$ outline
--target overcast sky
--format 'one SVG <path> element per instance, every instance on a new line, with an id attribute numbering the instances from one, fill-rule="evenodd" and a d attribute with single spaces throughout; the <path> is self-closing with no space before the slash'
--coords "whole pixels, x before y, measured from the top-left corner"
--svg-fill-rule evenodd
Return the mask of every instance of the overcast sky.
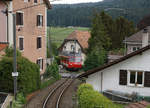
<path id="1" fill-rule="evenodd" d="M 54 4 L 67 4 L 80 3 L 93 2 L 98 2 L 103 0 L 61 0 L 52 2 L 50 3 Z M 49 0 L 52 1 L 54 0 Z"/>

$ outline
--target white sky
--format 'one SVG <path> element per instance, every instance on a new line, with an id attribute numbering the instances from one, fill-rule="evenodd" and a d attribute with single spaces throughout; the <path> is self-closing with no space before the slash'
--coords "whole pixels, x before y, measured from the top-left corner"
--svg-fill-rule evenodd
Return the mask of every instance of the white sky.
<path id="1" fill-rule="evenodd" d="M 93 2 L 97 2 L 102 1 L 104 0 L 57 0 L 59 1 L 49 0 L 51 1 L 55 1 L 50 3 L 53 4 L 68 4 L 81 3 Z"/>

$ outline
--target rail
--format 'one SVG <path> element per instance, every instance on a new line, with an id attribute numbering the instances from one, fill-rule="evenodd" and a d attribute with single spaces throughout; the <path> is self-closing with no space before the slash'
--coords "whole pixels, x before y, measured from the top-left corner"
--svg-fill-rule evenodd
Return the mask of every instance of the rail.
<path id="1" fill-rule="evenodd" d="M 65 91 L 66 89 L 67 91 L 67 88 L 71 85 L 74 80 L 72 78 L 72 80 L 69 84 L 65 86 L 66 83 L 68 82 L 69 78 L 67 79 L 62 83 L 60 84 L 51 91 L 46 98 L 43 104 L 42 108 L 46 108 L 46 106 L 49 100 L 54 93 L 57 92 L 57 88 L 58 89 L 63 86 L 64 86 L 64 87 L 57 100 L 56 108 L 60 108 L 59 107 L 60 100 L 62 96 Z M 58 105 L 57 106 L 57 104 L 58 104 Z"/>

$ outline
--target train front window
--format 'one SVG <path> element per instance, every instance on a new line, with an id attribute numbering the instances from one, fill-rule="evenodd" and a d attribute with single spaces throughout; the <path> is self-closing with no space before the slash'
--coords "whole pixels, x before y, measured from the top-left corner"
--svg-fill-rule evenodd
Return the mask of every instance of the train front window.
<path id="1" fill-rule="evenodd" d="M 81 62 L 81 58 L 75 58 L 75 62 Z"/>

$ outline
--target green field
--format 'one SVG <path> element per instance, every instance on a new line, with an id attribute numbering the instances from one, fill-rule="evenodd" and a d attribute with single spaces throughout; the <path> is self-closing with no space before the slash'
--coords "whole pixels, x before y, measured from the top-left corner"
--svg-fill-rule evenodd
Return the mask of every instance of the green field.
<path id="1" fill-rule="evenodd" d="M 59 46 L 60 46 L 64 39 L 70 34 L 74 31 L 76 30 L 85 31 L 89 31 L 89 28 L 81 27 L 52 27 L 48 28 L 48 34 L 50 29 L 50 34 L 52 41 L 53 42 L 54 42 Z"/>

